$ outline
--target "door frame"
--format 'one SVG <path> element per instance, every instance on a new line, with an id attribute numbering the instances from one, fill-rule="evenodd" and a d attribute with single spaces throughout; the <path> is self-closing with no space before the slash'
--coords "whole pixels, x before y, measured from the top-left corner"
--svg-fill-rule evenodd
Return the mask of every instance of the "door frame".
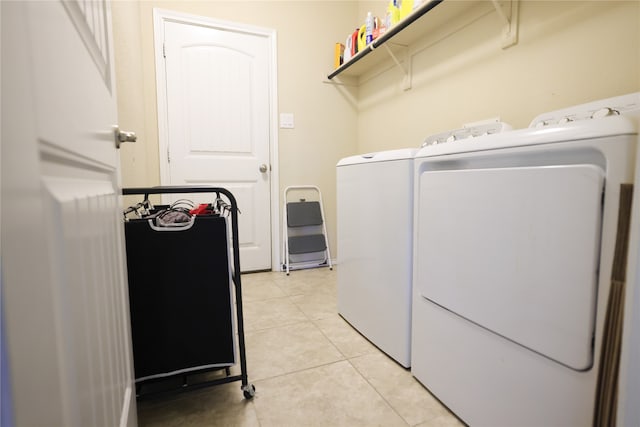
<path id="1" fill-rule="evenodd" d="M 160 180 L 162 185 L 167 185 L 169 181 L 168 152 L 169 145 L 168 138 L 168 106 L 166 102 L 166 76 L 164 66 L 164 22 L 170 22 L 203 26 L 226 31 L 241 32 L 247 34 L 266 37 L 268 41 L 270 51 L 269 68 L 270 77 L 269 84 L 270 101 L 269 110 L 269 156 L 270 168 L 271 256 L 271 271 L 280 271 L 281 260 L 280 252 L 279 187 L 278 145 L 277 94 L 277 38 L 275 29 L 264 28 L 238 23 L 162 9 L 154 7 L 153 12 L 154 34 L 154 45 L 156 84 Z"/>

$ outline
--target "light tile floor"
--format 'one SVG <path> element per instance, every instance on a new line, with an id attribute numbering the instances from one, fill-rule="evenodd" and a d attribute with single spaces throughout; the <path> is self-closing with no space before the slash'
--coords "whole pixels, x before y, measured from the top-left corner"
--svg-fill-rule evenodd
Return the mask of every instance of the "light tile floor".
<path id="1" fill-rule="evenodd" d="M 336 295 L 336 271 L 325 268 L 292 271 L 290 275 L 273 272 L 242 275 L 247 359 L 249 381 L 258 389 L 253 400 L 244 400 L 239 381 L 184 393 L 146 399 L 138 402 L 138 420 L 140 426 L 255 426 L 269 427 L 294 426 L 460 426 L 464 425 L 444 407 L 405 369 L 388 357 L 363 337 L 337 314 Z M 231 371 L 238 374 L 237 364 Z"/>

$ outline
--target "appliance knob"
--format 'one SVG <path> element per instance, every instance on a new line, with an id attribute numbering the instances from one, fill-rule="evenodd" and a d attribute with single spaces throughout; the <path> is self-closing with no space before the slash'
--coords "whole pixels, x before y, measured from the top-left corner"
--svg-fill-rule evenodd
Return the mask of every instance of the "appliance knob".
<path id="1" fill-rule="evenodd" d="M 607 117 L 607 116 L 618 115 L 620 114 L 619 111 L 613 109 L 608 107 L 605 107 L 593 113 L 591 117 L 593 119 L 597 119 Z"/>

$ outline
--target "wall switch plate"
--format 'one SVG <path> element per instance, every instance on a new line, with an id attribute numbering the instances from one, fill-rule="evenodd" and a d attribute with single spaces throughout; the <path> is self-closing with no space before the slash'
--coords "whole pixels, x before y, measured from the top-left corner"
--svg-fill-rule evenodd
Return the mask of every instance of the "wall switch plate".
<path id="1" fill-rule="evenodd" d="M 280 116 L 280 128 L 287 129 L 293 129 L 294 127 L 294 117 L 293 113 L 281 113 Z"/>

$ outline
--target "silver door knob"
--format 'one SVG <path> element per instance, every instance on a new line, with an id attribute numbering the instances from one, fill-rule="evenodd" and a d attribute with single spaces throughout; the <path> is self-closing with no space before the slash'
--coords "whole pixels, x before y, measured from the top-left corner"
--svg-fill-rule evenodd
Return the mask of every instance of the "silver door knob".
<path id="1" fill-rule="evenodd" d="M 268 169 L 268 166 L 265 164 L 261 164 L 259 167 L 259 171 L 262 173 L 266 173 Z"/>
<path id="2" fill-rule="evenodd" d="M 128 142 L 136 142 L 137 138 L 135 132 L 131 132 L 121 131 L 118 126 L 114 126 L 114 132 L 116 148 L 120 148 L 121 143 Z"/>

